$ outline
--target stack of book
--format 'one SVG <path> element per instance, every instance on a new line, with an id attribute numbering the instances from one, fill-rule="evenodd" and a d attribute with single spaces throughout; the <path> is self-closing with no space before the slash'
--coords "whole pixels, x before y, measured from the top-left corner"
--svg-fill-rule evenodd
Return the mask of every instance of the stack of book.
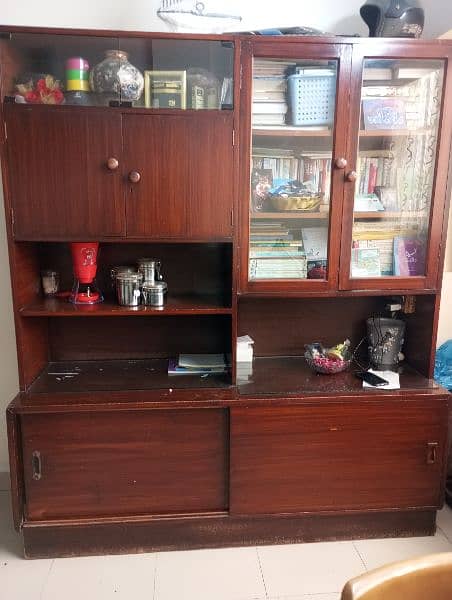
<path id="1" fill-rule="evenodd" d="M 394 168 L 394 153 L 388 150 L 374 150 L 372 151 L 360 151 L 358 158 L 357 165 L 358 181 L 355 189 L 359 195 L 374 194 L 376 187 L 395 187 Z"/>
<path id="2" fill-rule="evenodd" d="M 276 221 L 264 221 L 260 222 L 252 222 L 250 234 L 250 248 L 249 275 L 251 279 L 292 279 L 307 278 L 307 263 L 302 242 L 295 239 L 289 229 L 285 228 L 283 223 Z"/>
<path id="3" fill-rule="evenodd" d="M 264 125 L 281 126 L 285 124 L 285 118 L 288 108 L 286 97 L 287 80 L 286 75 L 287 68 L 295 63 L 286 61 L 255 59 L 253 69 L 253 93 L 252 116 L 252 122 L 254 126 Z"/>
<path id="4" fill-rule="evenodd" d="M 200 375 L 219 374 L 226 373 L 228 369 L 229 363 L 227 355 L 223 354 L 180 354 L 178 359 L 169 359 L 168 370 L 168 375 Z"/>

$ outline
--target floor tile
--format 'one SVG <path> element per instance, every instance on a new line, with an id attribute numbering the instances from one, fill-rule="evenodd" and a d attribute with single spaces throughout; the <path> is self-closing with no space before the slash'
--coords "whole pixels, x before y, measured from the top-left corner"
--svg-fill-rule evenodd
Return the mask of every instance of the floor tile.
<path id="1" fill-rule="evenodd" d="M 442 510 L 438 511 L 437 516 L 437 525 L 442 531 L 452 544 L 452 509 L 447 505 L 445 505 Z"/>
<path id="2" fill-rule="evenodd" d="M 272 598 L 268 600 L 340 600 L 341 593 L 335 593 L 333 594 L 311 594 L 299 596 L 281 596 L 276 598 Z"/>
<path id="3" fill-rule="evenodd" d="M 354 547 L 352 542 L 329 542 L 327 543 L 299 544 L 295 545 L 262 547 L 258 549 L 261 564 L 267 593 L 270 598 L 285 596 L 300 596 L 312 594 L 329 594 L 340 593 L 347 580 L 360 574 L 364 571 L 364 567 Z"/>
<path id="4" fill-rule="evenodd" d="M 388 563 L 408 559 L 427 554 L 448 551 L 452 551 L 452 545 L 439 530 L 436 535 L 432 536 L 411 538 L 394 538 L 374 540 L 362 540 L 354 542 L 355 546 L 360 554 L 368 570 L 376 568 Z"/>
<path id="5" fill-rule="evenodd" d="M 127 555 L 55 559 L 40 600 L 78 600 L 82 599 L 95 600 L 113 599 L 118 600 L 152 600 L 153 596 L 156 554 L 145 554 L 141 555 Z"/>
<path id="6" fill-rule="evenodd" d="M 22 540 L 21 535 L 14 530 L 12 519 L 11 500 L 9 491 L 7 492 L 0 492 L 0 560 L 14 557 L 19 558 L 23 558 Z"/>
<path id="7" fill-rule="evenodd" d="M 0 596 L 6 600 L 41 600 L 41 594 L 46 580 L 49 574 L 53 560 L 48 559 L 31 561 L 13 556 L 0 558 Z M 65 588 L 60 588 L 60 598 L 65 596 Z"/>
<path id="8" fill-rule="evenodd" d="M 160 553 L 157 559 L 156 580 L 154 600 L 232 600 L 264 598 L 266 594 L 259 566 L 258 556 L 255 548 L 237 548 L 235 549 L 198 550 L 193 551 Z"/>

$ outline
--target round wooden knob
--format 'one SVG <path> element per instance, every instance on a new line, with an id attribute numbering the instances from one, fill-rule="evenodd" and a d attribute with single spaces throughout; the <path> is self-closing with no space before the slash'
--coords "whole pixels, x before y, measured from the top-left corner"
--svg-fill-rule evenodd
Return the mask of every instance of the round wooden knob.
<path id="1" fill-rule="evenodd" d="M 130 171 L 128 177 L 129 181 L 133 183 L 137 183 L 140 181 L 141 177 L 140 173 L 136 171 Z"/>
<path id="2" fill-rule="evenodd" d="M 339 169 L 344 169 L 347 165 L 347 161 L 345 158 L 341 157 L 337 158 L 336 157 L 335 164 L 334 162 L 336 168 Z"/>
<path id="3" fill-rule="evenodd" d="M 118 169 L 119 165 L 119 160 L 113 157 L 110 157 L 107 161 L 107 165 L 108 169 L 113 171 L 114 170 Z"/>
<path id="4" fill-rule="evenodd" d="M 349 171 L 346 175 L 346 180 L 350 182 L 352 182 L 356 181 L 357 177 L 357 172 L 352 170 L 353 171 Z"/>

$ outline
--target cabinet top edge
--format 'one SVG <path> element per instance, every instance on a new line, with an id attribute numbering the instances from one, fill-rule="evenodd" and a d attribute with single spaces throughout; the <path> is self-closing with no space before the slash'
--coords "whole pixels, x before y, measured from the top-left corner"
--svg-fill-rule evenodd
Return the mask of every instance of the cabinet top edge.
<path id="1" fill-rule="evenodd" d="M 452 39 L 422 39 L 400 38 L 376 38 L 345 36 L 338 35 L 312 36 L 283 35 L 279 36 L 259 35 L 244 33 L 226 32 L 222 34 L 204 33 L 182 33 L 159 31 L 148 31 L 97 29 L 60 27 L 37 27 L 33 26 L 0 24 L 0 34 L 39 34 L 108 37 L 163 39 L 236 41 L 251 41 L 255 43 L 265 43 L 270 41 L 280 43 L 334 44 L 348 44 L 377 46 L 386 45 L 390 46 L 400 44 L 416 47 L 431 47 L 452 46 Z"/>

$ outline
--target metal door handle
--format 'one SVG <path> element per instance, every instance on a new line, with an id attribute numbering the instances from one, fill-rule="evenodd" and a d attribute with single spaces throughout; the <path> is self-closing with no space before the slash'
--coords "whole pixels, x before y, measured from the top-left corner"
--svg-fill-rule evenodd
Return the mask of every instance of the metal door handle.
<path id="1" fill-rule="evenodd" d="M 34 480 L 40 480 L 42 476 L 42 474 L 41 455 L 39 451 L 34 451 L 32 454 L 32 475 Z"/>
<path id="2" fill-rule="evenodd" d="M 427 443 L 427 455 L 426 460 L 427 464 L 435 464 L 437 460 L 438 442 L 431 442 Z"/>

